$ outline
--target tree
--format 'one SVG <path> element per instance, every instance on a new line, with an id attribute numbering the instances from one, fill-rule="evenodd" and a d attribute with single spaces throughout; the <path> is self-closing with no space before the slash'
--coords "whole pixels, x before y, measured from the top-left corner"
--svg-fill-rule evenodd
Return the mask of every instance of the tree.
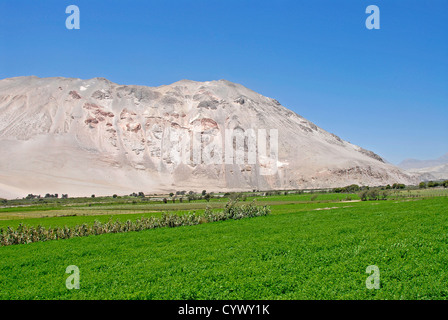
<path id="1" fill-rule="evenodd" d="M 207 192 L 205 191 L 207 190 L 203 190 L 202 192 L 202 196 L 205 196 Z"/>
<path id="2" fill-rule="evenodd" d="M 93 194 L 92 193 L 91 198 L 95 198 L 95 194 Z"/>
<path id="3" fill-rule="evenodd" d="M 210 201 L 211 195 L 209 194 L 205 194 L 204 197 L 204 198 L 208 203 Z"/>
<path id="4" fill-rule="evenodd" d="M 242 195 L 243 194 L 239 193 L 234 192 L 229 195 L 229 199 L 234 200 L 235 200 L 239 199 Z"/>
<path id="5" fill-rule="evenodd" d="M 173 197 L 174 193 L 172 192 L 168 195 L 171 197 Z"/>
<path id="6" fill-rule="evenodd" d="M 368 191 L 367 196 L 369 200 L 378 200 L 379 198 L 379 193 L 377 189 L 372 189 Z"/>
<path id="7" fill-rule="evenodd" d="M 166 205 L 167 202 L 167 198 L 163 198 L 163 201 Z"/>
<path id="8" fill-rule="evenodd" d="M 420 182 L 419 187 L 421 189 L 427 188 L 426 187 L 426 183 L 424 182 Z"/>
<path id="9" fill-rule="evenodd" d="M 117 198 L 118 197 L 116 193 L 115 195 L 114 193 L 113 198 Z"/>
<path id="10" fill-rule="evenodd" d="M 367 201 L 367 195 L 368 191 L 362 191 L 359 195 L 359 196 L 362 202 L 363 201 Z"/>

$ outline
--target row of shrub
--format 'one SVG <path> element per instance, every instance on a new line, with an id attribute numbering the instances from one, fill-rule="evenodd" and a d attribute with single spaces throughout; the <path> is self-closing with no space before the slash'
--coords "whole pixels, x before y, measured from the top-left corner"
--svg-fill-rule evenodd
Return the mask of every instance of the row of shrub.
<path id="1" fill-rule="evenodd" d="M 446 181 L 430 181 L 426 183 L 427 182 L 422 182 L 419 184 L 419 188 L 430 188 L 441 187 L 448 188 L 448 180 L 444 180 Z"/>
<path id="2" fill-rule="evenodd" d="M 240 219 L 260 216 L 264 216 L 270 214 L 270 208 L 266 206 L 256 206 L 254 202 L 247 205 L 237 205 L 237 201 L 229 201 L 222 211 L 212 211 L 208 206 L 202 216 L 195 213 L 189 213 L 181 215 L 163 213 L 161 217 L 156 217 L 142 218 L 135 221 L 130 220 L 124 221 L 110 219 L 108 222 L 104 223 L 97 221 L 92 225 L 83 224 L 72 227 L 63 226 L 65 227 L 46 228 L 40 225 L 36 227 L 28 226 L 21 224 L 15 229 L 8 227 L 4 230 L 0 228 L 0 245 L 3 246 L 53 240 L 64 239 L 109 233 L 116 233 L 136 231 L 165 227 L 189 226 L 204 223 L 220 221 L 232 219 Z"/>
<path id="3" fill-rule="evenodd" d="M 361 188 L 359 185 L 353 184 L 348 186 L 338 188 L 334 188 L 332 191 L 336 193 L 351 193 L 356 192 L 362 189 Z"/>
<path id="4" fill-rule="evenodd" d="M 361 191 L 365 191 L 370 189 L 370 187 L 366 186 L 361 186 L 354 184 L 348 186 L 336 188 L 333 189 L 332 192 L 339 193 L 353 193 Z M 407 185 L 403 184 L 395 183 L 392 186 L 389 184 L 385 186 L 379 187 L 381 190 L 400 189 L 405 189 Z"/>

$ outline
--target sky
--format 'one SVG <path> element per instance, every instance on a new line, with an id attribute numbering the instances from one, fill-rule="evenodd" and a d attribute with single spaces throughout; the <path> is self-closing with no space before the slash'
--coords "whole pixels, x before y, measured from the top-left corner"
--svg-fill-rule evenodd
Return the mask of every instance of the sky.
<path id="1" fill-rule="evenodd" d="M 224 79 L 241 84 L 261 94 L 279 100 L 281 104 L 326 130 L 348 141 L 373 151 L 395 164 L 407 158 L 432 159 L 448 153 L 448 0 L 415 1 L 411 0 L 309 0 L 299 1 L 269 0 L 155 0 L 84 0 L 0 0 L 0 78 L 33 75 L 41 77 L 59 76 L 85 79 L 104 77 L 119 84 L 157 86 L 185 79 L 204 81 Z M 80 10 L 80 30 L 66 29 L 66 8 L 76 4 Z M 368 30 L 365 25 L 368 5 L 376 5 L 380 10 L 380 29 Z"/>

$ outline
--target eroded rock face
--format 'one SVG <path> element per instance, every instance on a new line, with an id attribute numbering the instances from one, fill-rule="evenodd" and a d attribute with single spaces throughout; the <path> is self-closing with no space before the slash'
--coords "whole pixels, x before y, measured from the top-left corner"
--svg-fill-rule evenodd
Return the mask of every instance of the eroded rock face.
<path id="1" fill-rule="evenodd" d="M 0 80 L 0 147 L 2 151 L 0 162 L 0 197 L 24 196 L 29 193 L 68 193 L 72 195 L 127 193 L 136 191 L 155 192 L 178 190 L 240 190 L 288 188 L 332 187 L 351 184 L 374 185 L 415 182 L 412 177 L 393 166 L 385 163 L 381 157 L 372 152 L 351 144 L 324 130 L 284 107 L 276 100 L 262 96 L 242 86 L 224 80 L 205 82 L 183 80 L 169 85 L 152 88 L 140 86 L 122 86 L 101 78 L 87 80 L 60 78 L 20 77 Z M 233 152 L 245 154 L 246 163 L 226 163 L 226 129 L 242 139 L 242 143 L 230 142 Z M 249 164 L 247 153 L 252 147 L 248 136 L 252 129 L 254 138 L 263 129 L 267 134 L 266 151 L 258 153 L 260 146 L 256 145 L 257 159 Z M 269 156 L 271 129 L 278 130 L 278 148 L 277 159 Z M 264 172 L 274 161 L 277 169 L 269 174 Z"/>

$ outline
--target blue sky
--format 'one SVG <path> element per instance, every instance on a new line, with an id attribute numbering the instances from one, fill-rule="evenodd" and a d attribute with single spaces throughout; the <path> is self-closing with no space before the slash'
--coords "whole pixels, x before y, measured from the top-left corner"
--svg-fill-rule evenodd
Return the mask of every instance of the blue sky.
<path id="1" fill-rule="evenodd" d="M 43 77 L 56 76 L 83 78 L 104 77 L 116 83 L 156 86 L 186 79 L 201 81 L 225 79 L 242 84 L 264 95 L 277 99 L 284 105 L 330 132 L 381 155 L 393 163 L 409 158 L 430 159 L 440 156 L 448 151 L 448 0 L 415 1 L 391 0 L 308 0 L 304 1 L 200 0 L 117 1 L 35 0 L 0 0 L 0 78 L 28 75 Z M 72 4 L 78 5 L 81 12 L 81 30 L 67 30 L 65 8 Z M 369 30 L 365 27 L 366 7 L 372 4 L 380 8 L 381 30 Z"/>

